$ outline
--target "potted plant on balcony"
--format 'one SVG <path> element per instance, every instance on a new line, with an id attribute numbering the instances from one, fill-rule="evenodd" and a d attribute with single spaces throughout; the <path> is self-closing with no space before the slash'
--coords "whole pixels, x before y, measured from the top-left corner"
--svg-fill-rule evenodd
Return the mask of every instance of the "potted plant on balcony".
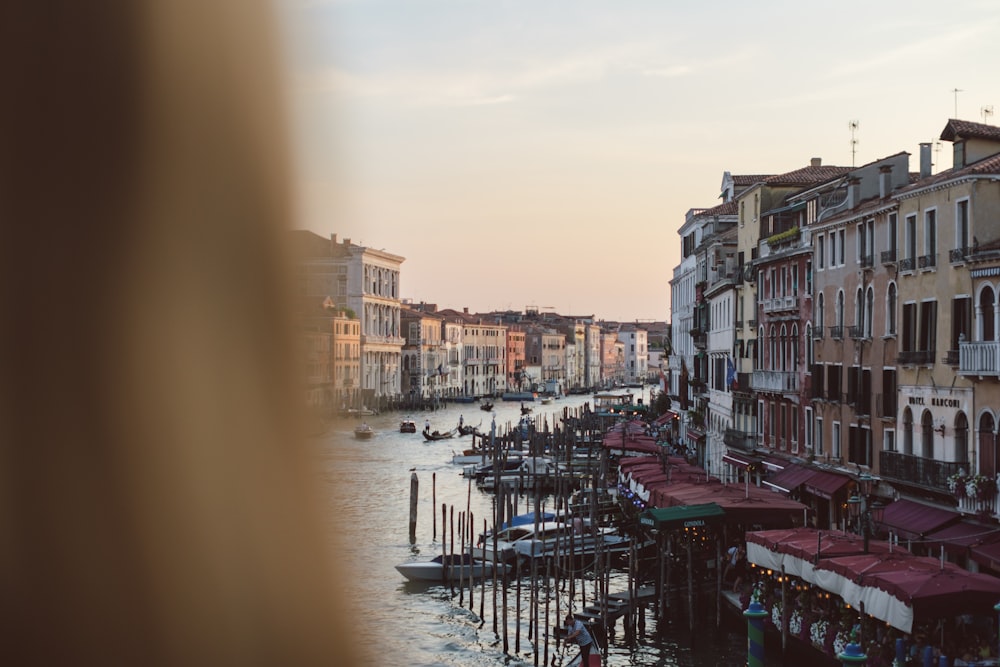
<path id="1" fill-rule="evenodd" d="M 965 497 L 966 493 L 966 483 L 969 477 L 965 471 L 966 470 L 960 468 L 957 472 L 947 477 L 947 481 L 948 489 L 955 497 L 960 499 Z"/>

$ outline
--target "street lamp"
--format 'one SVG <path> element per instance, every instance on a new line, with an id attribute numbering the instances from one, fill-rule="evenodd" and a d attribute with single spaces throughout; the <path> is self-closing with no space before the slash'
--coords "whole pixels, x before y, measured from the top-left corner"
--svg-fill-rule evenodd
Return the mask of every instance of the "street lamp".
<path id="1" fill-rule="evenodd" d="M 852 521 L 857 523 L 858 529 L 864 540 L 864 553 L 869 554 L 869 540 L 875 533 L 883 518 L 885 507 L 881 501 L 872 497 L 872 489 L 874 480 L 870 474 L 862 473 L 858 480 L 858 487 L 860 494 L 854 494 L 847 501 L 848 507 Z"/>

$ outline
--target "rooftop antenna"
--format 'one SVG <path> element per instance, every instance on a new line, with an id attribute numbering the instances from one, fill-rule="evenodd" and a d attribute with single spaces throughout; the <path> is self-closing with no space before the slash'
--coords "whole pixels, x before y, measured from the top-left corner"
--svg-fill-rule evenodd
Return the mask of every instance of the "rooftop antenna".
<path id="1" fill-rule="evenodd" d="M 957 109 L 958 99 L 958 93 L 965 91 L 955 88 L 951 91 L 954 95 L 954 118 L 958 120 L 958 113 Z"/>
<path id="2" fill-rule="evenodd" d="M 852 158 L 852 167 L 855 167 L 855 159 L 858 140 L 856 137 L 856 133 L 859 128 L 859 120 L 851 120 L 848 124 L 849 130 L 851 134 L 851 141 L 850 139 Z"/>
<path id="3" fill-rule="evenodd" d="M 981 108 L 981 114 L 983 119 L 983 123 L 987 125 L 989 117 L 992 117 L 994 110 L 992 105 L 986 105 Z"/>

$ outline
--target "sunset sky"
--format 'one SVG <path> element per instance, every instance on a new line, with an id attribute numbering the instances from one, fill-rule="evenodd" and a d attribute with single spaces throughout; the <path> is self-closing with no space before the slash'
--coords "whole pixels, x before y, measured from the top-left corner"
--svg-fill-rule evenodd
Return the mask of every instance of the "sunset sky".
<path id="1" fill-rule="evenodd" d="M 824 164 L 852 165 L 850 121 L 858 121 L 855 165 L 904 150 L 911 153 L 911 171 L 917 170 L 919 142 L 936 141 L 949 117 L 962 119 L 1000 123 L 1000 115 L 983 116 L 984 106 L 1000 110 L 1000 3 L 990 0 L 879 2 L 725 2 L 554 0 L 279 0 L 287 37 L 298 198 L 298 227 L 402 255 L 402 297 L 476 311 L 527 307 L 620 320 L 669 320 L 669 281 L 679 258 L 678 230 L 688 209 L 716 205 L 723 172 L 750 174 L 790 172 L 821 156 Z M 951 167 L 950 143 L 935 152 L 935 171 Z"/>

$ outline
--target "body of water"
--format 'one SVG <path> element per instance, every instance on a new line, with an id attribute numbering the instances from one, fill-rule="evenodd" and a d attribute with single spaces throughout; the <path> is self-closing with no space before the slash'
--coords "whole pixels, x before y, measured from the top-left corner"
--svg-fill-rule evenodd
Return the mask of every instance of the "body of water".
<path id="1" fill-rule="evenodd" d="M 517 424 L 520 403 L 497 401 L 493 413 L 484 412 L 475 404 L 450 404 L 439 411 L 406 414 L 392 413 L 364 418 L 377 433 L 371 440 L 356 440 L 351 432 L 356 422 L 344 421 L 316 441 L 322 461 L 322 471 L 331 491 L 331 533 L 340 576 L 338 593 L 356 620 L 356 640 L 375 665 L 535 665 L 535 645 L 528 640 L 528 586 L 522 581 L 522 615 L 520 651 L 515 651 L 514 590 L 510 587 L 508 605 L 509 653 L 503 652 L 502 631 L 494 632 L 491 583 L 486 585 L 483 618 L 479 617 L 481 588 L 477 585 L 472 611 L 466 591 L 463 608 L 450 587 L 409 583 L 393 567 L 412 559 L 430 559 L 442 552 L 441 504 L 454 508 L 455 522 L 469 503 L 478 534 L 492 513 L 493 495 L 481 492 L 460 475 L 462 466 L 451 463 L 452 454 L 471 445 L 471 436 L 429 443 L 419 434 L 400 434 L 397 428 L 402 417 L 412 417 L 421 429 L 428 419 L 433 430 L 446 431 L 456 426 L 461 415 L 467 425 L 478 425 L 487 432 L 494 416 L 499 430 Z M 651 613 L 636 651 L 628 650 L 619 621 L 617 637 L 610 642 L 608 665 L 679 665 L 695 667 L 716 667 L 746 664 L 746 629 L 737 619 L 720 631 L 708 620 L 697 630 L 693 645 L 685 620 L 682 629 L 659 631 Z M 549 405 L 533 404 L 535 416 L 553 426 L 565 407 L 576 408 L 593 399 L 588 396 L 569 396 Z M 420 485 L 416 540 L 409 541 L 409 506 L 411 475 L 416 474 Z M 539 637 L 539 664 L 562 665 L 577 652 L 574 647 L 556 651 L 554 639 L 550 640 L 548 662 L 543 655 L 544 634 Z M 612 575 L 611 591 L 627 589 L 625 574 Z M 550 622 L 555 624 L 553 601 Z M 527 511 L 523 500 L 518 512 Z M 436 513 L 437 535 L 433 532 Z"/>

